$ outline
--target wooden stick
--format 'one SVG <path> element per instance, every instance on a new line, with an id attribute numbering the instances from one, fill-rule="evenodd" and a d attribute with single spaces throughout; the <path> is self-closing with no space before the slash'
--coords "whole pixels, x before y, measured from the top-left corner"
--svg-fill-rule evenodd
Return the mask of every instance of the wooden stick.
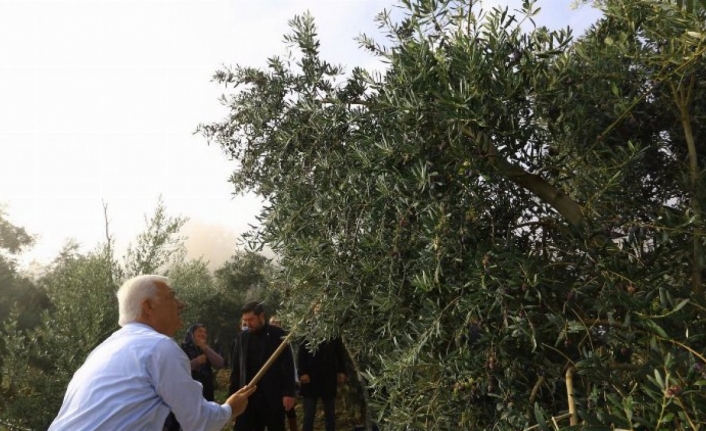
<path id="1" fill-rule="evenodd" d="M 576 410 L 575 400 L 574 395 L 573 378 L 573 374 L 576 370 L 573 366 L 569 366 L 566 371 L 565 376 L 567 392 L 570 426 L 578 425 L 578 418 Z"/>
<path id="2" fill-rule="evenodd" d="M 284 338 L 276 350 L 272 354 L 265 364 L 263 365 L 255 376 L 247 385 L 249 387 L 256 385 L 262 378 L 267 371 L 269 370 L 276 360 L 285 349 L 289 347 L 288 345 L 290 339 L 294 333 L 294 331 L 290 331 L 288 335 Z"/>

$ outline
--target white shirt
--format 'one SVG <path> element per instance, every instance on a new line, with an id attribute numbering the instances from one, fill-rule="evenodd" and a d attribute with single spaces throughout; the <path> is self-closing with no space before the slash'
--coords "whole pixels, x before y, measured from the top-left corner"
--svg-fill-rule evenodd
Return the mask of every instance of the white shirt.
<path id="1" fill-rule="evenodd" d="M 230 406 L 207 401 L 203 398 L 201 384 L 192 379 L 188 357 L 179 346 L 170 338 L 143 324 L 130 323 L 114 333 L 93 351 L 75 374 L 70 382 L 58 415 L 48 431 L 118 430 L 141 431 L 161 431 L 169 410 L 173 411 L 182 428 L 186 431 L 220 431 L 231 418 L 232 411 Z"/>

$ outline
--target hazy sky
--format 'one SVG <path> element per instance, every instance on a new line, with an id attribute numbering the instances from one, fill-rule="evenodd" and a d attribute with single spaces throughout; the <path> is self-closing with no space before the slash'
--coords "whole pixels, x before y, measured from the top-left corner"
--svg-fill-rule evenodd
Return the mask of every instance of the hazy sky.
<path id="1" fill-rule="evenodd" d="M 224 89 L 211 82 L 212 73 L 222 65 L 262 65 L 267 57 L 286 52 L 282 40 L 289 18 L 308 10 L 315 16 L 322 42 L 322 52 L 328 60 L 348 66 L 374 66 L 376 62 L 353 41 L 361 32 L 376 35 L 375 14 L 396 3 L 392 0 L 43 0 L 0 0 L 0 203 L 5 203 L 10 220 L 38 236 L 37 245 L 24 258 L 46 262 L 54 257 L 68 238 L 74 238 L 89 250 L 105 238 L 102 202 L 108 203 L 110 228 L 121 249 L 144 228 L 144 214 L 151 214 L 161 194 L 170 214 L 191 218 L 187 231 L 191 253 L 218 262 L 233 253 L 236 238 L 254 223 L 260 204 L 253 196 L 235 197 L 227 180 L 234 167 L 216 146 L 208 146 L 204 138 L 192 134 L 199 123 L 219 120 L 227 113 L 216 100 Z M 569 8 L 570 0 L 540 0 L 543 11 L 538 21 L 553 27 L 584 27 L 596 19 L 597 13 L 585 7 L 574 12 Z M 496 3 L 517 6 L 521 1 L 485 1 L 486 8 Z"/>

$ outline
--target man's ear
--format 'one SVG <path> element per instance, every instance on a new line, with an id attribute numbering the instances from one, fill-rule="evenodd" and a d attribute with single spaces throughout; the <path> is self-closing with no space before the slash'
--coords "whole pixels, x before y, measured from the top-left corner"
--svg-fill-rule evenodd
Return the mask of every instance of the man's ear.
<path id="1" fill-rule="evenodd" d="M 141 308 L 143 313 L 149 310 L 151 310 L 153 309 L 153 305 L 150 299 L 148 298 L 146 298 L 142 300 L 141 304 Z"/>

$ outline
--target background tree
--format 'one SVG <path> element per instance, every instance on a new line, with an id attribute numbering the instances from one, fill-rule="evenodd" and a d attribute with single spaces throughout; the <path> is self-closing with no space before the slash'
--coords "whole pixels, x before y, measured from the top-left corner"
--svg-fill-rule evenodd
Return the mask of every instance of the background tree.
<path id="1" fill-rule="evenodd" d="M 230 359 L 233 341 L 240 328 L 240 309 L 246 302 L 255 300 L 263 302 L 269 315 L 276 311 L 281 301 L 280 296 L 280 287 L 276 282 L 277 267 L 266 257 L 251 250 L 237 251 L 213 273 L 218 294 L 211 301 L 207 301 L 204 305 L 210 309 L 218 329 L 216 336 L 220 341 L 224 354 Z"/>
<path id="2" fill-rule="evenodd" d="M 76 244 L 69 243 L 55 260 L 46 275 L 38 281 L 50 298 L 52 308 L 41 316 L 41 324 L 34 328 L 23 331 L 16 327 L 10 327 L 6 339 L 8 350 L 2 369 L 4 407 L 0 413 L 0 417 L 7 419 L 18 425 L 28 426 L 32 429 L 46 429 L 58 411 L 68 382 L 89 352 L 117 328 L 117 301 L 115 297 L 116 285 L 112 283 L 116 269 L 112 256 L 107 255 L 104 247 L 84 255 L 78 253 Z"/>
<path id="3" fill-rule="evenodd" d="M 222 354 L 226 355 L 237 324 L 235 315 L 239 302 L 218 285 L 215 278 L 208 269 L 207 263 L 201 259 L 196 260 L 184 261 L 178 260 L 171 264 L 167 273 L 172 286 L 180 300 L 186 304 L 186 308 L 182 315 L 184 328 L 178 332 L 175 338 L 179 344 L 183 340 L 183 336 L 190 325 L 197 323 L 206 325 L 211 346 Z"/>
<path id="4" fill-rule="evenodd" d="M 183 251 L 185 238 L 179 236 L 179 232 L 188 219 L 181 217 L 171 217 L 167 215 L 166 208 L 160 196 L 155 212 L 149 220 L 145 216 L 146 231 L 138 235 L 135 244 L 129 244 L 124 260 L 125 270 L 127 278 L 141 274 L 154 274 L 161 270 L 170 262 L 170 258 L 180 256 L 180 251 Z"/>
<path id="5" fill-rule="evenodd" d="M 168 269 L 167 275 L 170 279 L 172 287 L 181 301 L 185 303 L 187 307 L 182 314 L 182 318 L 186 326 L 195 323 L 204 323 L 210 328 L 206 321 L 209 317 L 210 311 L 205 306 L 212 298 L 220 296 L 214 283 L 213 277 L 206 266 L 209 264 L 202 259 L 191 260 L 177 259 Z"/>
<path id="6" fill-rule="evenodd" d="M 18 272 L 17 259 L 25 249 L 30 248 L 34 242 L 32 236 L 28 234 L 24 228 L 16 226 L 9 222 L 2 206 L 0 204 L 0 322 L 4 322 L 9 317 L 12 310 L 16 308 L 19 327 L 24 328 L 36 325 L 40 312 L 48 306 L 46 294 L 34 284 L 30 278 Z"/>
<path id="7" fill-rule="evenodd" d="M 8 351 L 6 334 L 17 328 L 23 330 L 34 327 L 39 324 L 41 312 L 49 307 L 48 297 L 44 291 L 35 285 L 31 279 L 18 272 L 16 260 L 23 250 L 33 245 L 33 239 L 24 229 L 9 222 L 2 206 L 0 206 L 0 369 L 3 368 Z M 2 373 L 0 373 L 0 388 L 6 387 L 7 383 Z"/>
<path id="8" fill-rule="evenodd" d="M 303 332 L 315 340 L 340 332 L 365 370 L 377 415 L 388 429 L 519 429 L 537 424 L 547 429 L 550 416 L 565 419 L 573 427 L 691 429 L 704 421 L 703 377 L 703 156 L 700 147 L 705 34 L 703 9 L 659 0 L 609 0 L 597 2 L 605 16 L 575 41 L 570 29 L 554 31 L 532 25 L 538 8 L 529 0 L 516 15 L 502 7 L 483 13 L 472 1 L 402 0 L 401 20 L 382 12 L 378 19 L 390 38 L 385 46 L 363 36 L 360 44 L 388 65 L 381 75 L 355 68 L 349 74 L 321 59 L 312 17 L 293 18 L 287 59 L 271 57 L 265 69 L 237 67 L 216 72 L 216 80 L 236 90 L 223 98 L 231 113 L 224 121 L 199 128 L 241 163 L 232 178 L 236 191 L 254 190 L 271 204 L 263 210 L 259 241 L 277 251 L 291 287 L 287 313 L 297 320 L 313 301 L 323 306 Z"/>

